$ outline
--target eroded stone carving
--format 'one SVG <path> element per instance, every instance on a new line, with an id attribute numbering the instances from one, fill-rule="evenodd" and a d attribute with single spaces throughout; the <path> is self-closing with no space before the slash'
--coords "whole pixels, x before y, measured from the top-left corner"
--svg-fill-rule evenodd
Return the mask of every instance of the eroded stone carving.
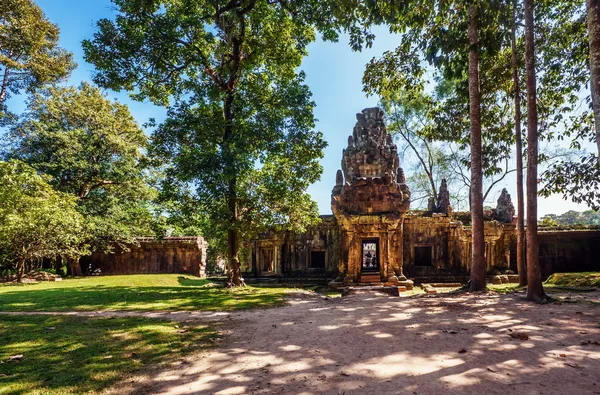
<path id="1" fill-rule="evenodd" d="M 451 213 L 450 196 L 448 188 L 446 179 L 442 179 L 441 185 L 439 191 L 437 199 L 436 212 L 440 213 L 449 214 Z"/>
<path id="2" fill-rule="evenodd" d="M 515 214 L 515 209 L 508 192 L 505 187 L 501 193 L 500 197 L 498 199 L 496 208 L 492 210 L 492 218 L 500 222 L 504 223 L 508 223 L 512 222 Z"/>
<path id="3" fill-rule="evenodd" d="M 357 121 L 352 134 L 348 140 L 348 147 L 343 151 L 342 164 L 343 179 L 346 181 L 342 188 L 335 187 L 332 194 L 332 202 L 333 210 L 350 214 L 361 214 L 402 213 L 408 210 L 410 202 L 410 193 L 404 179 L 399 163 L 397 148 L 385 127 L 383 111 L 377 107 L 365 109 L 357 115 Z"/>

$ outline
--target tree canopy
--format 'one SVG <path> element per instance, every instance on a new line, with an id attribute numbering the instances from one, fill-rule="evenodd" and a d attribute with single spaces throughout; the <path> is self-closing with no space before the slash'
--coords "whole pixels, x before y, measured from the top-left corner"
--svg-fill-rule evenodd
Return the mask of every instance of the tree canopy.
<path id="1" fill-rule="evenodd" d="M 13 94 L 18 94 L 24 91 L 32 92 L 39 87 L 65 79 L 75 67 L 72 54 L 66 50 L 58 46 L 59 28 L 48 20 L 41 9 L 31 0 L 3 0 L 0 4 L 0 122 L 8 115 L 6 100 Z"/>
<path id="2" fill-rule="evenodd" d="M 119 12 L 116 20 L 100 20 L 93 40 L 84 41 L 85 58 L 99 68 L 94 80 L 102 86 L 131 91 L 134 99 L 146 99 L 168 108 L 167 120 L 157 127 L 153 137 L 152 154 L 162 162 L 165 171 L 164 196 L 196 204 L 209 216 L 212 226 L 228 234 L 228 257 L 232 284 L 242 284 L 239 268 L 239 241 L 271 226 L 287 226 L 302 228 L 316 219 L 316 206 L 305 189 L 320 177 L 322 151 L 325 146 L 321 133 L 314 131 L 313 102 L 302 72 L 298 71 L 307 45 L 316 38 L 313 28 L 306 20 L 308 13 L 320 7 L 319 2 L 289 3 L 282 1 L 175 2 L 115 0 Z"/>
<path id="3" fill-rule="evenodd" d="M 67 257 L 78 256 L 89 251 L 80 243 L 85 234 L 84 220 L 76 209 L 76 197 L 55 190 L 49 183 L 49 177 L 38 174 L 36 170 L 19 161 L 12 161 L 0 161 L 0 227 L 0 259 L 6 264 L 15 266 L 19 282 L 26 266 L 44 258 Z"/>
<path id="4" fill-rule="evenodd" d="M 150 203 L 154 193 L 148 184 L 144 151 L 147 145 L 147 138 L 124 105 L 109 100 L 95 86 L 85 83 L 78 88 L 70 87 L 52 87 L 34 95 L 29 103 L 28 110 L 21 121 L 12 127 L 10 136 L 14 139 L 7 156 L 22 160 L 37 170 L 49 176 L 49 181 L 55 189 L 78 198 L 77 210 L 85 217 L 88 234 L 87 244 L 96 249 L 111 249 L 115 243 L 124 244 L 134 242 L 136 237 L 152 233 L 152 217 Z"/>

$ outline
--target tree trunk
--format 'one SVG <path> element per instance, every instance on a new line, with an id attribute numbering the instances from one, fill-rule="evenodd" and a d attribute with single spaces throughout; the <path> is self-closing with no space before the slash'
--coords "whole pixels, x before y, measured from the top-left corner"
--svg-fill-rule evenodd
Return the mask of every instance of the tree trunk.
<path id="1" fill-rule="evenodd" d="M 83 275 L 79 259 L 75 258 L 68 258 L 68 265 L 71 277 L 72 276 L 81 276 Z"/>
<path id="2" fill-rule="evenodd" d="M 525 32 L 526 54 L 527 94 L 527 141 L 528 145 L 527 166 L 527 225 L 526 229 L 527 243 L 527 299 L 540 303 L 548 301 L 542 285 L 539 258 L 537 224 L 537 169 L 538 163 L 537 108 L 535 60 L 533 6 L 533 0 L 524 0 L 525 8 Z"/>
<path id="3" fill-rule="evenodd" d="M 245 284 L 241 274 L 241 270 L 239 256 L 239 233 L 236 227 L 238 219 L 237 200 L 237 195 L 236 190 L 237 184 L 235 179 L 229 184 L 230 191 L 228 201 L 231 217 L 230 227 L 228 231 L 228 264 L 229 268 L 228 275 L 228 280 L 229 286 L 244 286 Z"/>
<path id="4" fill-rule="evenodd" d="M 63 266 L 63 258 L 59 256 L 60 257 L 57 257 L 54 263 L 54 268 L 57 275 L 61 275 L 62 277 L 63 271 L 62 272 Z"/>
<path id="5" fill-rule="evenodd" d="M 527 285 L 527 276 L 525 264 L 525 240 L 524 217 L 524 202 L 523 179 L 523 155 L 521 129 L 521 115 L 520 92 L 520 87 L 518 75 L 518 62 L 516 40 L 516 18 L 517 0 L 513 0 L 512 14 L 511 43 L 512 66 L 514 93 L 514 107 L 515 113 L 514 117 L 515 123 L 516 153 L 517 203 L 517 268 L 519 276 L 519 282 L 521 286 Z"/>
<path id="6" fill-rule="evenodd" d="M 600 0 L 587 0 L 587 15 L 588 33 L 590 57 L 590 67 L 591 81 L 590 85 L 596 133 L 596 140 L 598 152 L 598 160 L 600 165 Z"/>
<path id="7" fill-rule="evenodd" d="M 231 91 L 225 97 L 223 109 L 225 124 L 223 141 L 223 152 L 225 163 L 225 173 L 229 176 L 227 195 L 227 202 L 229 210 L 228 245 L 228 284 L 230 287 L 235 286 L 245 286 L 241 273 L 239 254 L 239 232 L 237 228 L 239 219 L 237 195 L 237 173 L 234 156 L 231 150 L 230 140 L 233 134 L 232 126 L 234 118 L 233 109 L 232 110 L 234 97 Z"/>
<path id="8" fill-rule="evenodd" d="M 17 267 L 16 278 L 18 283 L 21 283 L 24 272 L 25 264 L 24 260 L 19 258 L 17 261 Z"/>
<path id="9" fill-rule="evenodd" d="M 7 89 L 8 91 L 8 86 L 9 68 L 5 67 L 3 75 L 2 82 L 0 86 L 0 108 L 1 108 L 6 99 Z M 9 57 L 12 53 L 12 51 L 9 55 Z"/>
<path id="10" fill-rule="evenodd" d="M 470 144 L 471 154 L 471 186 L 470 190 L 471 202 L 472 230 L 472 254 L 469 291 L 481 291 L 486 289 L 485 268 L 485 249 L 483 207 L 483 189 L 482 148 L 479 78 L 479 48 L 477 26 L 477 14 L 479 10 L 473 5 L 469 5 L 468 9 L 469 17 L 468 33 L 470 46 L 469 51 L 468 77 L 470 110 L 471 138 Z"/>

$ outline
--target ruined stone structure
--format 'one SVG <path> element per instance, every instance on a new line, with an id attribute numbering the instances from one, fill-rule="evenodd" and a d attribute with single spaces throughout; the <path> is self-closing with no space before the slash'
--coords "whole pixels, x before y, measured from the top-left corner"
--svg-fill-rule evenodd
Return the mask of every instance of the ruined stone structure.
<path id="1" fill-rule="evenodd" d="M 131 245 L 126 249 L 120 249 L 114 253 L 94 252 L 91 256 L 81 257 L 81 265 L 84 272 L 100 269 L 102 274 L 140 274 L 163 273 L 185 273 L 201 277 L 205 277 L 207 244 L 203 237 L 166 237 L 162 239 L 148 238 L 137 238 L 138 245 Z"/>
<path id="2" fill-rule="evenodd" d="M 406 277 L 467 274 L 470 268 L 471 250 L 470 228 L 453 216 L 446 180 L 442 182 L 437 199 L 432 199 L 430 210 L 418 213 L 409 211 L 410 194 L 392 137 L 387 133 L 382 112 L 379 108 L 368 108 L 357 114 L 357 122 L 342 154 L 341 169 L 337 172 L 331 200 L 333 216 L 322 216 L 322 222 L 305 233 L 268 233 L 251 243 L 243 268 L 247 276 L 329 276 L 347 284 L 360 282 L 410 285 Z M 510 197 L 507 193 L 502 195 L 497 213 L 501 221 L 487 221 L 485 227 L 487 268 L 489 272 L 509 270 L 513 232 Z"/>

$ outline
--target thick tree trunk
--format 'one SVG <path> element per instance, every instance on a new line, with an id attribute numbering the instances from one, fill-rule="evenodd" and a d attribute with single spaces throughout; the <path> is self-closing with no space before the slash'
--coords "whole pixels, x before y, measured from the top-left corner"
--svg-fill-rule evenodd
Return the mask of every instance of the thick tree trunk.
<path id="1" fill-rule="evenodd" d="M 477 17 L 478 9 L 471 4 L 468 8 L 469 17 L 468 34 L 470 45 L 469 54 L 468 77 L 470 109 L 471 139 L 470 143 L 471 155 L 471 188 L 470 192 L 471 200 L 472 232 L 472 254 L 469 291 L 480 291 L 486 289 L 485 268 L 485 242 L 484 235 L 483 202 L 482 146 L 479 77 L 479 47 L 477 25 Z"/>
<path id="2" fill-rule="evenodd" d="M 68 266 L 70 273 L 71 276 L 81 276 L 83 275 L 79 259 L 73 258 L 68 258 Z"/>
<path id="3" fill-rule="evenodd" d="M 245 284 L 241 274 L 241 270 L 239 256 L 239 233 L 235 227 L 236 227 L 238 219 L 237 196 L 236 190 L 237 186 L 236 180 L 231 180 L 229 187 L 229 200 L 228 204 L 231 216 L 230 228 L 228 231 L 228 263 L 229 269 L 228 274 L 229 286 L 244 286 Z"/>
<path id="4" fill-rule="evenodd" d="M 527 285 L 527 276 L 525 264 L 525 240 L 524 217 L 524 201 L 523 178 L 523 155 L 521 131 L 521 115 L 520 92 L 520 87 L 518 75 L 518 62 L 516 40 L 516 18 L 517 0 L 513 0 L 512 15 L 511 43 L 512 61 L 512 66 L 514 93 L 514 107 L 515 113 L 514 117 L 515 123 L 516 153 L 517 203 L 517 268 L 519 276 L 519 282 L 521 286 Z"/>
<path id="5" fill-rule="evenodd" d="M 533 0 L 525 0 L 525 28 L 527 91 L 527 135 L 528 150 L 527 161 L 527 225 L 526 229 L 527 241 L 527 299 L 543 304 L 547 299 L 542 284 L 539 262 L 539 251 L 537 227 L 537 169 L 538 165 L 537 106 L 535 60 L 534 35 Z"/>
<path id="6" fill-rule="evenodd" d="M 63 258 L 61 257 L 57 257 L 54 263 L 54 268 L 57 275 L 61 275 L 63 274 L 62 270 L 63 266 Z"/>
<path id="7" fill-rule="evenodd" d="M 590 67 L 591 81 L 590 85 L 596 132 L 596 140 L 598 152 L 598 160 L 600 165 L 600 0 L 587 0 L 587 15 L 588 31 L 590 58 Z"/>
<path id="8" fill-rule="evenodd" d="M 17 267 L 16 278 L 18 283 L 20 283 L 22 282 L 22 278 L 24 273 L 25 263 L 23 259 L 18 259 L 17 262 Z"/>
<path id="9" fill-rule="evenodd" d="M 230 140 L 233 134 L 232 126 L 234 118 L 233 109 L 233 93 L 229 92 L 225 97 L 223 110 L 226 123 L 224 133 L 224 141 L 223 148 L 226 165 L 226 173 L 229 177 L 227 195 L 227 202 L 230 216 L 229 220 L 228 237 L 228 284 L 230 287 L 235 286 L 244 286 L 245 284 L 241 274 L 239 255 L 239 232 L 237 228 L 239 219 L 237 193 L 237 173 L 234 156 L 231 151 Z"/>

